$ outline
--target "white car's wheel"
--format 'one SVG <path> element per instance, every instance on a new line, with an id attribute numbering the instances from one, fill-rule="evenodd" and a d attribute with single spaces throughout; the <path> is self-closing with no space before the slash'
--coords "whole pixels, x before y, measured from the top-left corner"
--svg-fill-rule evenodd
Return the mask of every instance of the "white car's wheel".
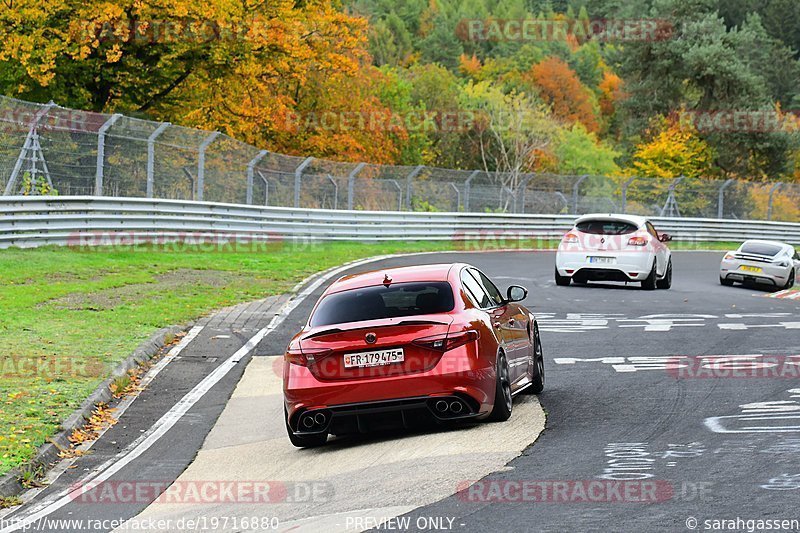
<path id="1" fill-rule="evenodd" d="M 562 276 L 558 273 L 558 269 L 556 267 L 555 272 L 555 279 L 556 285 L 561 286 L 567 286 L 570 284 L 570 280 L 571 280 L 570 276 Z"/>
<path id="2" fill-rule="evenodd" d="M 647 278 L 641 282 L 641 285 L 644 290 L 653 290 L 656 288 L 657 278 L 657 263 L 654 261 L 651 271 Z"/>
<path id="3" fill-rule="evenodd" d="M 656 282 L 658 289 L 670 289 L 672 282 L 672 262 L 670 257 L 664 277 Z"/>

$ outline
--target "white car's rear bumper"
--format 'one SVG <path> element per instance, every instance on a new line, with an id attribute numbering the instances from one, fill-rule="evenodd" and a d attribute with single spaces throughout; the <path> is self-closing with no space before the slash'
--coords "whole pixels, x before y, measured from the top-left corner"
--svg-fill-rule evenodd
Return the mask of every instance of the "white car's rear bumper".
<path id="1" fill-rule="evenodd" d="M 559 250 L 556 255 L 556 268 L 560 276 L 579 277 L 591 280 L 628 281 L 641 281 L 647 278 L 651 271 L 655 258 L 654 252 L 646 250 L 636 251 L 616 251 L 612 252 L 592 251 L 565 251 Z"/>

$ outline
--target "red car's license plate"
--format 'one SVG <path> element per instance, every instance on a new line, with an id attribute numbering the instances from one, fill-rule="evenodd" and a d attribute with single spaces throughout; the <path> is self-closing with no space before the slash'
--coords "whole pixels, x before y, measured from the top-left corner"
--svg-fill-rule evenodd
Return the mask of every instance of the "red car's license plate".
<path id="1" fill-rule="evenodd" d="M 359 353 L 348 354 L 344 355 L 344 365 L 347 368 L 381 366 L 404 361 L 404 352 L 402 348 L 393 349 Z"/>

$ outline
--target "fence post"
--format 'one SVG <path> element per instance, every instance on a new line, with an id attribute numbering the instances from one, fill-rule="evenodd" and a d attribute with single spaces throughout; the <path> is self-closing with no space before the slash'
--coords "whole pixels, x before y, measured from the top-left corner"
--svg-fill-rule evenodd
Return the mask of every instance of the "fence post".
<path id="1" fill-rule="evenodd" d="M 348 205 L 347 210 L 354 210 L 354 194 L 355 180 L 356 176 L 366 165 L 366 163 L 361 162 L 349 173 L 348 178 Z"/>
<path id="2" fill-rule="evenodd" d="M 334 200 L 333 209 L 336 210 L 338 209 L 338 192 L 339 188 L 338 185 L 334 179 L 330 174 L 327 174 L 326 176 L 328 180 L 332 185 L 334 190 Z"/>
<path id="3" fill-rule="evenodd" d="M 736 180 L 732 179 L 727 179 L 720 187 L 718 197 L 718 209 L 717 218 L 722 219 L 724 215 L 724 192 L 726 188 L 732 184 Z"/>
<path id="4" fill-rule="evenodd" d="M 397 180 L 393 179 L 388 179 L 387 181 L 393 184 L 397 190 L 398 192 L 398 201 L 397 210 L 398 212 L 402 211 L 403 190 Z"/>
<path id="5" fill-rule="evenodd" d="M 154 160 L 155 156 L 154 151 L 154 144 L 156 140 L 167 128 L 171 126 L 171 123 L 166 122 L 159 125 L 159 126 L 148 138 L 147 143 L 147 164 L 146 187 L 146 198 L 153 198 L 154 190 Z"/>
<path id="6" fill-rule="evenodd" d="M 260 170 L 258 173 L 259 177 L 263 180 L 265 187 L 264 207 L 269 205 L 269 181 Z"/>
<path id="7" fill-rule="evenodd" d="M 783 182 L 778 182 L 773 185 L 770 190 L 769 195 L 768 207 L 767 216 L 767 220 L 770 221 L 772 217 L 773 203 L 774 197 L 774 193 L 783 186 Z"/>
<path id="8" fill-rule="evenodd" d="M 627 191 L 629 186 L 636 178 L 635 176 L 630 178 L 624 182 L 622 187 L 621 202 L 621 212 L 626 215 L 627 203 Z"/>
<path id="9" fill-rule="evenodd" d="M 457 196 L 456 197 L 457 203 L 456 208 L 456 212 L 458 212 L 460 208 L 461 202 L 461 192 L 456 185 L 452 182 L 449 183 L 450 186 L 455 192 Z"/>
<path id="10" fill-rule="evenodd" d="M 412 170 L 406 177 L 406 210 L 411 212 L 412 208 L 412 180 L 424 169 L 424 165 L 419 165 Z"/>
<path id="11" fill-rule="evenodd" d="M 39 124 L 42 118 L 46 116 L 55 104 L 51 101 L 32 118 L 27 136 L 5 188 L 4 195 L 9 196 L 13 194 L 14 187 L 26 155 L 31 147 L 33 139 L 35 135 Z"/>
<path id="12" fill-rule="evenodd" d="M 300 197 L 302 174 L 303 170 L 309 165 L 311 164 L 314 159 L 313 157 L 307 157 L 295 170 L 294 195 L 294 207 L 299 209 L 300 205 Z"/>
<path id="13" fill-rule="evenodd" d="M 674 180 L 670 185 L 668 189 L 668 196 L 660 216 L 675 217 L 673 216 L 681 217 L 678 203 L 675 197 L 675 189 L 685 177 L 681 175 Z"/>
<path id="14" fill-rule="evenodd" d="M 247 164 L 247 178 L 246 201 L 247 205 L 252 205 L 253 199 L 253 193 L 254 171 L 255 167 L 269 152 L 266 150 L 262 150 Z"/>
<path id="15" fill-rule="evenodd" d="M 522 181 L 518 189 L 521 188 L 522 192 L 521 205 L 521 211 L 523 214 L 525 213 L 526 201 L 527 186 L 530 181 L 535 176 L 528 175 L 522 179 Z M 517 207 L 515 198 L 515 212 L 519 214 L 520 210 Z"/>
<path id="16" fill-rule="evenodd" d="M 579 188 L 583 181 L 584 181 L 590 176 L 586 175 L 582 175 L 576 182 L 573 186 L 572 197 L 573 210 L 573 214 L 577 214 L 578 210 L 578 202 Z"/>
<path id="17" fill-rule="evenodd" d="M 196 201 L 203 201 L 204 197 L 204 185 L 205 159 L 206 151 L 209 146 L 220 134 L 220 132 L 213 132 L 206 137 L 199 147 L 198 158 L 198 171 L 196 183 Z"/>
<path id="18" fill-rule="evenodd" d="M 507 186 L 503 186 L 502 188 L 502 192 L 505 192 L 512 200 L 512 213 L 514 210 L 516 205 L 517 199 L 517 194 L 514 190 Z"/>
<path id="19" fill-rule="evenodd" d="M 464 195 L 465 193 L 464 208 L 464 212 L 469 212 L 470 208 L 471 183 L 471 181 L 481 172 L 478 170 L 474 170 L 470 175 L 465 182 L 465 188 Z"/>
<path id="20" fill-rule="evenodd" d="M 122 116 L 121 114 L 113 114 L 100 128 L 98 131 L 98 140 L 95 184 L 94 196 L 103 196 L 104 166 L 105 139 L 106 133 Z"/>

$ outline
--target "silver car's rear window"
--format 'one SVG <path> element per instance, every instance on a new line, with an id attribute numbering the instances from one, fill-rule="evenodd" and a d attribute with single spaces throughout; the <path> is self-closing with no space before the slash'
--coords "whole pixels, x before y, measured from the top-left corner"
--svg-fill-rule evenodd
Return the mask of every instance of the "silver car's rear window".
<path id="1" fill-rule="evenodd" d="M 580 222 L 576 225 L 576 229 L 581 232 L 590 234 L 607 235 L 622 235 L 636 232 L 638 228 L 636 225 L 624 221 L 604 220 L 588 220 Z"/>
<path id="2" fill-rule="evenodd" d="M 454 307 L 454 296 L 450 284 L 446 282 L 405 282 L 385 286 L 381 285 L 348 290 L 330 294 L 322 299 L 310 320 L 310 326 L 315 327 L 344 323 L 389 318 L 451 312 Z"/>
<path id="3" fill-rule="evenodd" d="M 746 243 L 742 245 L 740 252 L 746 254 L 766 256 L 772 257 L 778 254 L 783 249 L 779 246 L 761 243 Z"/>

